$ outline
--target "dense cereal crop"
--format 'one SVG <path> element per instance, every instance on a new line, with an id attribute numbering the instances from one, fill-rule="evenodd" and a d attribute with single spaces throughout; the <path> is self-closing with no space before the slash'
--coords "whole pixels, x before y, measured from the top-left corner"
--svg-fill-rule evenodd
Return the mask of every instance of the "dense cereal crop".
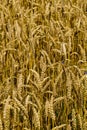
<path id="1" fill-rule="evenodd" d="M 0 130 L 87 130 L 87 0 L 0 0 Z"/>

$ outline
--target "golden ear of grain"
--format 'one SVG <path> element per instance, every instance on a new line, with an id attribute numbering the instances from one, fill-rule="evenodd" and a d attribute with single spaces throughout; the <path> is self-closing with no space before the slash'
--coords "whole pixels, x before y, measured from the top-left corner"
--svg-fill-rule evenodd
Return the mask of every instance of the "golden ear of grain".
<path id="1" fill-rule="evenodd" d="M 38 89 L 41 89 L 42 87 L 42 85 L 39 73 L 36 71 L 32 69 L 29 70 L 33 73 L 33 74 L 35 77 L 37 83 Z"/>
<path id="2" fill-rule="evenodd" d="M 87 120 L 87 110 L 85 108 L 84 110 L 84 117 L 85 123 Z"/>
<path id="3" fill-rule="evenodd" d="M 41 110 L 42 106 L 41 105 L 40 99 L 35 96 L 37 95 L 33 94 L 35 100 L 37 104 L 39 109 Z"/>
<path id="4" fill-rule="evenodd" d="M 39 129 L 37 130 L 40 130 L 40 121 L 38 113 L 34 107 L 33 108 L 34 120 L 35 127 Z"/>
<path id="5" fill-rule="evenodd" d="M 13 91 L 13 97 L 17 97 L 17 90 L 15 88 Z"/>
<path id="6" fill-rule="evenodd" d="M 49 56 L 47 52 L 45 50 L 41 50 L 41 54 L 45 57 L 46 57 L 49 64 L 51 65 L 51 61 Z"/>
<path id="7" fill-rule="evenodd" d="M 66 43 L 62 43 L 61 46 L 61 51 L 64 55 L 66 60 L 67 57 L 66 56 L 67 52 L 66 47 Z"/>
<path id="8" fill-rule="evenodd" d="M 86 90 L 87 88 L 87 75 L 85 75 L 84 83 L 85 85 Z"/>
<path id="9" fill-rule="evenodd" d="M 80 128 L 81 130 L 82 128 L 82 123 L 83 125 L 82 120 L 82 119 L 80 115 L 80 114 L 77 115 L 78 119 L 78 124 Z"/>
<path id="10" fill-rule="evenodd" d="M 60 129 L 67 126 L 65 125 L 67 124 L 64 124 L 57 126 L 53 128 L 52 129 L 52 130 L 56 130 Z"/>
<path id="11" fill-rule="evenodd" d="M 50 104 L 49 107 L 49 111 L 50 117 L 54 120 L 55 120 L 55 116 L 54 109 L 53 100 L 53 96 L 51 96 Z"/>
<path id="12" fill-rule="evenodd" d="M 21 38 L 21 28 L 17 20 L 15 20 L 15 37 L 19 39 Z"/>
<path id="13" fill-rule="evenodd" d="M 28 107 L 30 96 L 28 94 L 25 101 L 25 108 L 28 109 Z"/>
<path id="14" fill-rule="evenodd" d="M 50 104 L 48 100 L 46 100 L 45 105 L 45 111 L 46 119 L 48 117 Z"/>
<path id="15" fill-rule="evenodd" d="M 3 120 L 4 118 L 4 128 L 5 130 L 9 130 L 10 126 L 10 106 L 8 104 L 5 109 L 4 107 Z"/>
<path id="16" fill-rule="evenodd" d="M 66 84 L 67 90 L 67 98 L 70 99 L 71 99 L 71 95 L 72 87 L 72 83 L 70 73 L 68 73 L 67 76 Z"/>
<path id="17" fill-rule="evenodd" d="M 59 73 L 59 74 L 55 80 L 54 86 L 55 88 L 59 80 L 62 76 L 63 71 L 62 69 Z"/>
<path id="18" fill-rule="evenodd" d="M 15 126 L 17 125 L 17 120 L 18 122 L 17 118 L 19 118 L 19 116 L 17 112 L 17 109 L 15 108 L 13 108 L 13 122 L 12 127 L 13 125 L 13 130 L 15 130 Z"/>
<path id="19" fill-rule="evenodd" d="M 51 81 L 49 80 L 42 89 L 41 91 L 44 92 L 45 92 L 45 91 L 49 86 Z"/>
<path id="20" fill-rule="evenodd" d="M 87 130 L 87 123 L 86 121 L 83 125 L 83 130 Z"/>
<path id="21" fill-rule="evenodd" d="M 46 4 L 46 6 L 45 15 L 48 16 L 50 12 L 50 2 Z"/>
<path id="22" fill-rule="evenodd" d="M 24 78 L 22 73 L 20 73 L 18 74 L 17 83 L 17 89 L 18 95 L 20 99 L 21 101 L 22 99 L 22 93 L 23 89 L 24 79 L 23 81 Z"/>
<path id="23" fill-rule="evenodd" d="M 64 101 L 65 98 L 66 100 L 66 96 L 62 96 L 62 97 L 55 98 L 54 101 L 54 106 L 56 106 L 59 102 Z"/>
<path id="24" fill-rule="evenodd" d="M 86 61 L 86 57 L 85 48 L 84 50 L 80 44 L 78 45 L 79 47 L 81 52 L 82 60 L 85 61 Z"/>
<path id="25" fill-rule="evenodd" d="M 7 95 L 10 94 L 11 88 L 11 84 L 9 80 L 10 79 L 7 79 L 6 86 L 5 91 L 6 89 L 6 93 Z"/>
<path id="26" fill-rule="evenodd" d="M 3 128 L 1 116 L 0 117 L 0 130 L 3 130 Z"/>
<path id="27" fill-rule="evenodd" d="M 76 123 L 76 114 L 75 109 L 72 109 L 72 125 L 73 129 L 76 129 L 77 124 Z"/>
<path id="28" fill-rule="evenodd" d="M 45 58 L 43 57 L 41 57 L 40 62 L 41 74 L 41 81 L 44 79 L 45 75 L 46 67 L 47 69 Z"/>
<path id="29" fill-rule="evenodd" d="M 9 95 L 7 99 L 6 100 L 6 101 L 3 112 L 4 127 L 4 130 L 9 130 L 10 128 L 10 107 L 11 107 L 9 103 L 10 101 L 10 96 Z"/>
<path id="30" fill-rule="evenodd" d="M 21 100 L 20 102 L 17 98 L 14 97 L 14 100 L 18 106 L 24 113 L 27 118 L 28 116 L 28 114 L 26 109 L 22 103 L 21 104 Z"/>
<path id="31" fill-rule="evenodd" d="M 85 92 L 85 88 L 83 84 L 81 84 L 80 87 L 80 99 L 81 107 L 85 106 L 84 105 Z"/>
<path id="32" fill-rule="evenodd" d="M 23 84 L 23 74 L 21 73 L 19 74 L 18 75 L 17 88 L 18 95 L 21 100 L 22 100 L 22 96 Z"/>

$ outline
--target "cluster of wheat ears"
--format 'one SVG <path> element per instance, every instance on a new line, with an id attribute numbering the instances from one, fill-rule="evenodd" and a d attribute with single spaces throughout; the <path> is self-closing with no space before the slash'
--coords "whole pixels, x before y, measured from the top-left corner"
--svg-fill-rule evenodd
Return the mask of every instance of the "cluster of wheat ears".
<path id="1" fill-rule="evenodd" d="M 87 130 L 87 0 L 0 0 L 0 130 Z"/>

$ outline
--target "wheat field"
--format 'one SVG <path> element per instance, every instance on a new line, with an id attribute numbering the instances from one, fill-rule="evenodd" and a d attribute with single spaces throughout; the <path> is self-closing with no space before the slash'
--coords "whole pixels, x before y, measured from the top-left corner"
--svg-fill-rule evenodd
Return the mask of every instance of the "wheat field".
<path id="1" fill-rule="evenodd" d="M 0 130 L 87 130 L 87 0 L 0 0 Z"/>

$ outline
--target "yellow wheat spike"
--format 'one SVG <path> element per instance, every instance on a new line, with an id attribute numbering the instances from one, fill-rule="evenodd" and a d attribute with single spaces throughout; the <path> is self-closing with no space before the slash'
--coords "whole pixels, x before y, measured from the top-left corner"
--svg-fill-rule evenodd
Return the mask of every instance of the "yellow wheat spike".
<path id="1" fill-rule="evenodd" d="M 0 130 L 3 130 L 3 128 L 1 116 L 0 117 Z"/>
<path id="2" fill-rule="evenodd" d="M 72 109 L 72 125 L 73 129 L 76 129 L 76 116 L 75 109 Z"/>
<path id="3" fill-rule="evenodd" d="M 35 108 L 33 108 L 34 120 L 35 127 L 39 129 L 37 130 L 40 130 L 40 121 L 38 113 Z"/>
<path id="4" fill-rule="evenodd" d="M 86 121 L 83 125 L 83 130 L 87 130 L 87 123 Z"/>
<path id="5" fill-rule="evenodd" d="M 84 48 L 83 50 L 83 48 L 79 43 L 78 47 L 79 46 L 81 52 L 82 60 L 85 61 L 86 61 L 86 53 Z"/>
<path id="6" fill-rule="evenodd" d="M 4 127 L 4 130 L 9 130 L 10 128 L 10 109 L 11 107 L 9 103 L 10 101 L 10 96 L 9 95 L 7 99 L 6 100 L 6 101 L 3 112 Z"/>
<path id="7" fill-rule="evenodd" d="M 25 101 L 25 108 L 28 109 L 28 107 L 30 96 L 28 94 Z"/>
<path id="8" fill-rule="evenodd" d="M 54 108 L 53 101 L 53 96 L 51 96 L 51 98 L 49 108 L 49 113 L 52 119 L 55 120 L 55 115 L 54 110 L 53 106 Z"/>
<path id="9" fill-rule="evenodd" d="M 21 100 L 22 100 L 22 96 L 23 84 L 23 74 L 21 73 L 19 74 L 18 75 L 17 88 L 18 95 Z"/>
<path id="10" fill-rule="evenodd" d="M 62 124 L 62 125 L 57 126 L 51 129 L 54 130 L 58 130 L 64 127 L 66 127 L 66 124 Z"/>
<path id="11" fill-rule="evenodd" d="M 24 113 L 27 118 L 28 116 L 28 114 L 26 109 L 22 103 L 21 104 L 21 100 L 20 102 L 17 98 L 14 97 L 14 100 L 18 106 Z"/>
<path id="12" fill-rule="evenodd" d="M 72 83 L 70 73 L 68 73 L 67 76 L 66 84 L 67 90 L 67 98 L 70 99 L 71 99 L 71 95 L 72 87 Z"/>
<path id="13" fill-rule="evenodd" d="M 82 119 L 80 115 L 80 114 L 77 115 L 78 119 L 78 123 L 81 130 L 82 128 Z"/>
<path id="14" fill-rule="evenodd" d="M 49 112 L 49 108 L 50 104 L 48 100 L 46 100 L 45 105 L 45 111 L 46 119 L 48 116 Z"/>

